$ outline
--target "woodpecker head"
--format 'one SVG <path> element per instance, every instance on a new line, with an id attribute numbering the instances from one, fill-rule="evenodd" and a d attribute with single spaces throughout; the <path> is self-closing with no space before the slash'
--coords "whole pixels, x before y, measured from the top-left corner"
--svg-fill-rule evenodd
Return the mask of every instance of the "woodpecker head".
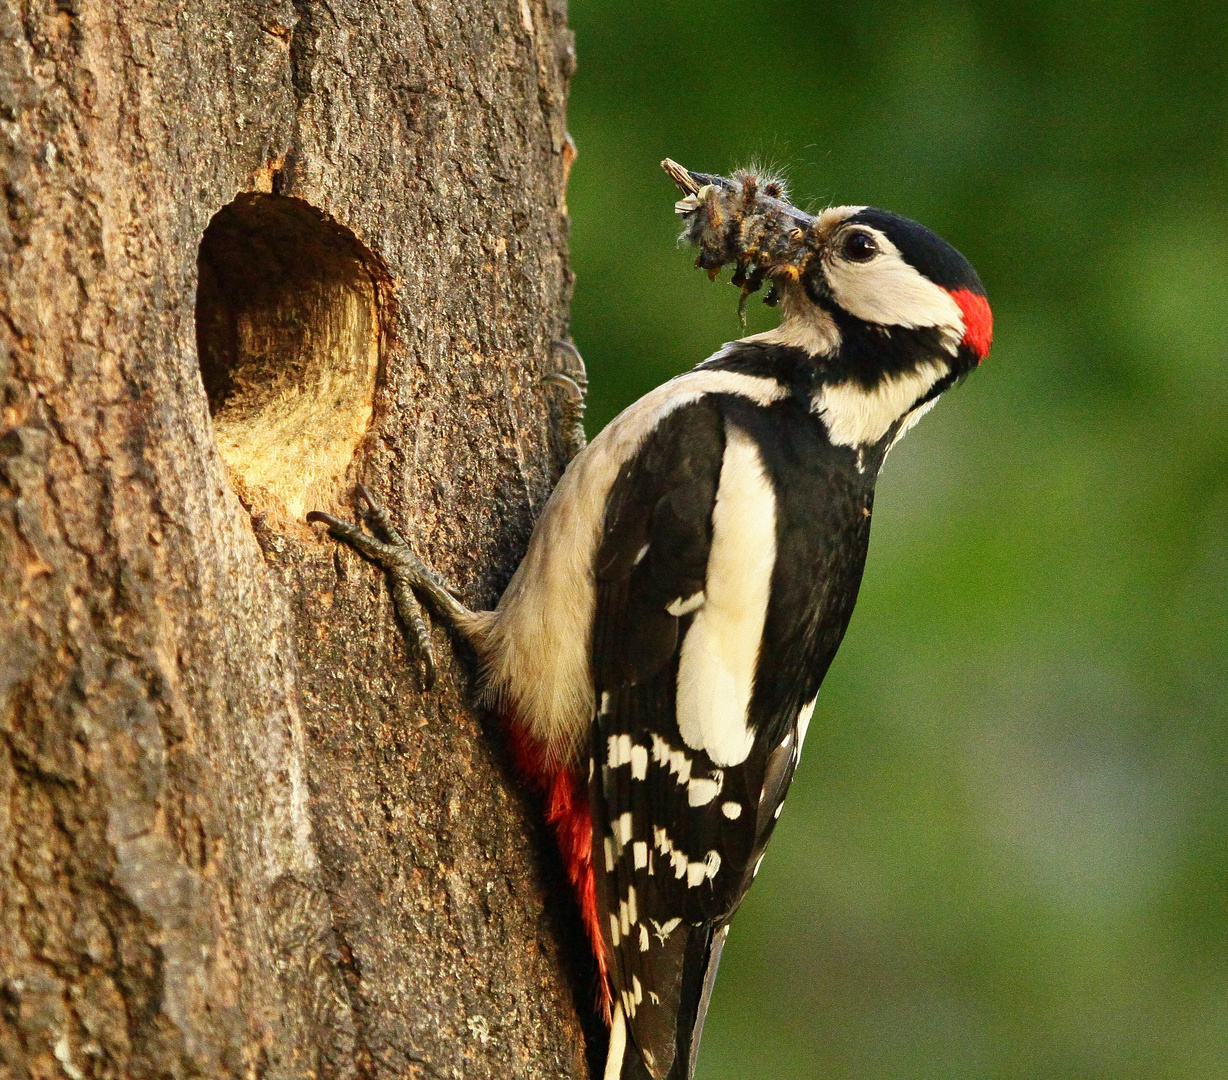
<path id="1" fill-rule="evenodd" d="M 982 283 L 970 263 L 947 242 L 918 223 L 886 211 L 862 206 L 840 206 L 810 215 L 787 203 L 782 182 L 742 171 L 732 179 L 692 172 L 667 159 L 662 166 L 685 194 L 675 208 L 687 221 L 683 238 L 699 247 L 698 265 L 714 277 L 725 264 L 735 265 L 733 281 L 747 295 L 769 282 L 768 304 L 782 304 L 782 326 L 760 337 L 805 349 L 823 366 L 826 380 L 873 389 L 888 380 L 921 370 L 942 370 L 936 382 L 944 389 L 976 367 L 988 354 L 992 336 L 992 316 Z"/>

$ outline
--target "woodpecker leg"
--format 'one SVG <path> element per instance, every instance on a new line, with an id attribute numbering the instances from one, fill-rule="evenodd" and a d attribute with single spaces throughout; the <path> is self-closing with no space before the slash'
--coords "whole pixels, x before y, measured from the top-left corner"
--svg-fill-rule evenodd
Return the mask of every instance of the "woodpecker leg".
<path id="1" fill-rule="evenodd" d="M 555 349 L 570 358 L 570 371 L 545 376 L 543 382 L 561 388 L 565 395 L 561 403 L 563 448 L 567 463 L 587 445 L 583 422 L 585 411 L 585 400 L 588 384 L 585 365 L 580 353 L 571 342 L 559 340 L 553 343 Z"/>
<path id="2" fill-rule="evenodd" d="M 357 490 L 366 504 L 376 535 L 369 534 L 358 524 L 349 523 L 319 511 L 308 512 L 307 521 L 325 523 L 331 536 L 347 544 L 388 572 L 391 579 L 394 605 L 400 619 L 413 638 L 424 666 L 424 686 L 429 690 L 435 682 L 437 670 L 429 635 L 417 594 L 424 595 L 437 612 L 462 634 L 472 614 L 459 600 L 450 586 L 438 577 L 415 553 L 365 486 L 359 485 Z"/>

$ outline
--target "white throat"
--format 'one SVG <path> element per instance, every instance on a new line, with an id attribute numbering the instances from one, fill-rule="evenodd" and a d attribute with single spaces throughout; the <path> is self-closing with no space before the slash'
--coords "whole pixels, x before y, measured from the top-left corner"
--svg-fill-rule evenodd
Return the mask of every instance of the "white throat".
<path id="1" fill-rule="evenodd" d="M 841 343 L 841 334 L 832 316 L 819 306 L 808 301 L 800 292 L 800 287 L 795 283 L 782 283 L 779 287 L 781 298 L 781 323 L 774 329 L 740 339 L 747 342 L 758 342 L 800 349 L 812 356 L 828 356 L 837 353 Z"/>

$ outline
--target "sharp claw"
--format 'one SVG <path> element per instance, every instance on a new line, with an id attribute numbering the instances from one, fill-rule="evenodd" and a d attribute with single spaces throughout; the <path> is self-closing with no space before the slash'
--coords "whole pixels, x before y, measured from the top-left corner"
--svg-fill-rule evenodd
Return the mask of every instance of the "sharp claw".
<path id="1" fill-rule="evenodd" d="M 573 361 L 572 371 L 562 373 L 572 379 L 582 391 L 586 391 L 588 383 L 586 366 L 582 356 L 577 348 L 571 341 L 561 340 L 556 340 L 551 344 L 556 350 L 569 354 Z"/>
<path id="2" fill-rule="evenodd" d="M 565 391 L 573 401 L 583 401 L 585 396 L 584 392 L 576 380 L 570 375 L 563 373 L 554 373 L 543 377 L 542 382 L 559 387 Z"/>
<path id="3" fill-rule="evenodd" d="M 327 525 L 331 529 L 337 527 L 344 527 L 346 523 L 327 513 L 313 510 L 307 513 L 306 517 L 306 521 L 310 523 L 322 523 Z"/>
<path id="4" fill-rule="evenodd" d="M 415 589 L 422 589 L 454 627 L 468 614 L 455 590 L 440 580 L 418 557 L 396 529 L 386 512 L 367 487 L 361 484 L 356 486 L 357 495 L 366 504 L 374 536 L 365 531 L 360 524 L 352 524 L 321 511 L 310 511 L 306 516 L 307 521 L 325 524 L 333 536 L 375 563 L 390 576 L 394 606 L 407 635 L 415 641 L 417 654 L 423 666 L 423 686 L 429 690 L 437 680 L 438 670 L 430 643 L 429 633 Z"/>

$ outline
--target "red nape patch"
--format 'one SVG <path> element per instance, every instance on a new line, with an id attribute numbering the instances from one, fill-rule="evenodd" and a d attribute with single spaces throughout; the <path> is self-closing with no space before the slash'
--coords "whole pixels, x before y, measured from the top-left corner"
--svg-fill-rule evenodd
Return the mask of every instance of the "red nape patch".
<path id="1" fill-rule="evenodd" d="M 599 978 L 598 1007 L 608 1026 L 612 1019 L 612 996 L 608 964 L 598 916 L 594 869 L 592 863 L 592 826 L 586 780 L 578 769 L 550 764 L 545 750 L 538 741 L 513 722 L 507 725 L 515 764 L 519 770 L 544 797 L 547 822 L 553 826 L 568 874 L 580 905 L 582 920 L 597 962 Z"/>
<path id="2" fill-rule="evenodd" d="M 963 316 L 965 327 L 963 342 L 983 361 L 988 354 L 992 343 L 993 325 L 992 311 L 985 296 L 974 293 L 967 289 L 951 290 L 951 295 L 959 307 Z"/>

